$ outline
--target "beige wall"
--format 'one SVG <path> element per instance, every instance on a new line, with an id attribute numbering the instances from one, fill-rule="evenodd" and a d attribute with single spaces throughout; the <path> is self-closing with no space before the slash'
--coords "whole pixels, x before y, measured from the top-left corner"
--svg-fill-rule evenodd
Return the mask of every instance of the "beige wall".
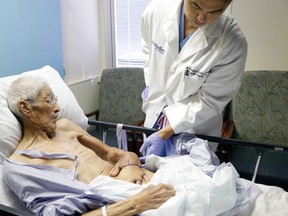
<path id="1" fill-rule="evenodd" d="M 232 14 L 238 21 L 238 22 L 246 36 L 248 43 L 248 57 L 246 65 L 246 70 L 288 70 L 288 0 L 233 0 L 232 5 Z"/>
<path id="2" fill-rule="evenodd" d="M 63 49 L 63 59 L 65 71 L 65 75 L 64 78 L 65 82 L 69 84 L 85 80 L 101 74 L 102 70 L 101 55 L 101 48 L 99 16 L 98 10 L 99 8 L 99 0 L 61 0 L 61 17 Z"/>

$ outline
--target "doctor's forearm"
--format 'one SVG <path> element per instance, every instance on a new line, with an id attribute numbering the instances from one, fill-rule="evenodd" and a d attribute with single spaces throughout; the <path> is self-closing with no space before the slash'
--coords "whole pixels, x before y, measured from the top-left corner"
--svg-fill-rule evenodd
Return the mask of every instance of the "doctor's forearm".
<path id="1" fill-rule="evenodd" d="M 164 140 L 166 140 L 171 137 L 171 136 L 175 134 L 171 126 L 169 125 L 168 125 L 162 129 L 158 131 L 159 136 Z"/>

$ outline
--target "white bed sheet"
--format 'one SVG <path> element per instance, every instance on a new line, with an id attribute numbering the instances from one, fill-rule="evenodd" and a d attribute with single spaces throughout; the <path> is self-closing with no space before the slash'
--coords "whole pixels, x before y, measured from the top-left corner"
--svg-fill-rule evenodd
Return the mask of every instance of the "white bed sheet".
<path id="1" fill-rule="evenodd" d="M 263 192 L 264 193 L 260 194 L 250 212 L 251 213 L 239 215 L 237 216 L 287 216 L 288 214 L 288 192 L 284 191 L 282 188 L 273 186 L 269 186 L 261 184 L 255 184 L 260 187 Z M 139 191 L 139 187 L 135 185 L 135 187 L 131 189 L 133 190 L 130 192 L 135 193 Z M 110 183 L 106 181 L 106 177 L 103 178 L 101 177 L 102 180 L 105 180 L 105 184 L 109 184 Z M 124 190 L 128 188 L 123 185 L 121 186 Z M 118 197 L 114 199 L 117 199 L 122 200 Z M 101 181 L 100 178 L 99 181 Z M 104 188 L 103 191 L 105 190 Z"/>
<path id="2" fill-rule="evenodd" d="M 284 216 L 288 215 L 288 193 L 281 188 L 273 186 L 269 186 L 260 184 L 257 184 L 264 193 L 260 194 L 255 203 L 249 216 Z M 2 175 L 2 166 L 0 163 L 0 192 L 1 196 L 0 200 L 0 204 L 4 205 L 25 211 L 27 211 L 25 207 L 21 204 L 18 198 L 8 187 L 4 181 Z"/>
<path id="3" fill-rule="evenodd" d="M 250 214 L 250 216 L 287 216 L 288 214 L 288 192 L 279 187 L 263 185 L 264 184 L 257 184 L 261 189 L 263 192 L 257 199 L 252 210 Z"/>

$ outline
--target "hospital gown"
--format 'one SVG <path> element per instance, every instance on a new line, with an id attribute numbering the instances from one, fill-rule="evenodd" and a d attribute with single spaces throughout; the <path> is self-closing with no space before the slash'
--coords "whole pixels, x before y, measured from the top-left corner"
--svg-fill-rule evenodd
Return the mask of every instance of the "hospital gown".
<path id="1" fill-rule="evenodd" d="M 75 161 L 75 166 L 73 170 L 62 169 L 50 166 L 26 164 L 19 162 L 7 159 L 4 161 L 3 174 L 6 182 L 10 188 L 19 198 L 22 203 L 32 212 L 36 215 L 52 216 L 69 215 L 79 215 L 92 209 L 96 209 L 108 204 L 114 203 L 114 202 L 98 194 L 85 193 L 91 189 L 89 185 L 79 181 L 75 178 L 76 176 L 77 156 L 62 154 L 49 154 L 37 151 L 27 151 L 26 154 L 32 157 L 47 158 L 69 158 Z"/>
<path id="2" fill-rule="evenodd" d="M 156 172 L 151 180 L 149 184 L 165 183 L 173 185 L 177 192 L 175 197 L 173 197 L 163 204 L 159 209 L 151 210 L 142 213 L 143 216 L 149 215 L 190 216 L 199 215 L 203 216 L 207 215 L 246 215 L 256 199 L 261 192 L 259 188 L 252 182 L 239 178 L 238 174 L 234 168 L 230 163 L 218 165 L 213 164 L 215 158 L 208 146 L 207 142 L 199 139 L 194 139 L 188 150 L 191 154 L 183 156 L 175 156 L 163 158 L 153 155 L 149 156 L 146 160 L 146 168 Z M 76 180 L 76 169 L 70 171 L 48 166 L 33 165 L 25 164 L 7 159 L 4 166 L 4 177 L 9 186 L 20 198 L 24 205 L 37 215 L 75 215 L 83 213 L 89 210 L 98 208 L 104 205 L 123 200 L 139 192 L 148 185 L 139 185 L 114 179 L 107 176 L 98 176 L 88 185 Z M 50 155 L 42 152 L 37 156 L 54 158 L 55 154 Z M 74 158 L 76 167 L 77 156 L 66 156 Z M 63 153 L 57 155 L 63 157 Z"/>

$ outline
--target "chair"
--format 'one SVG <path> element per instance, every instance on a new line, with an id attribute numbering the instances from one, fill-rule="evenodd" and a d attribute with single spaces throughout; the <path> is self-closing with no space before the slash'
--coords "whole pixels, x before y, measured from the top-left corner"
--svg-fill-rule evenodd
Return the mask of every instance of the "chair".
<path id="1" fill-rule="evenodd" d="M 283 187 L 285 181 L 288 181 L 287 167 L 288 161 L 288 155 L 285 149 L 288 148 L 288 83 L 288 71 L 245 71 L 241 87 L 239 91 L 232 101 L 232 121 L 228 122 L 228 126 L 224 132 L 224 137 L 239 140 L 261 143 L 261 146 L 243 146 L 233 145 L 229 147 L 225 146 L 226 157 L 228 161 L 232 162 L 238 171 L 243 177 L 254 180 L 259 183 L 270 184 L 277 181 Z"/>
<path id="2" fill-rule="evenodd" d="M 110 69 L 104 69 L 101 78 L 100 82 L 99 103 L 99 108 L 96 114 L 96 120 L 101 121 L 125 124 L 141 126 L 143 123 L 145 118 L 145 114 L 142 110 L 142 101 L 141 94 L 145 87 L 145 84 L 143 68 L 112 68 Z M 138 149 L 140 148 L 142 135 L 128 132 L 128 150 L 139 153 Z M 115 131 L 107 131 L 107 143 L 110 145 L 117 146 L 117 142 L 115 134 Z"/>
<path id="3" fill-rule="evenodd" d="M 145 87 L 144 73 L 142 68 L 113 68 L 111 69 L 104 69 L 102 74 L 100 83 L 99 104 L 99 109 L 98 120 L 102 121 L 123 123 L 126 124 L 141 124 L 145 118 L 145 114 L 142 110 L 142 101 L 141 94 Z"/>

